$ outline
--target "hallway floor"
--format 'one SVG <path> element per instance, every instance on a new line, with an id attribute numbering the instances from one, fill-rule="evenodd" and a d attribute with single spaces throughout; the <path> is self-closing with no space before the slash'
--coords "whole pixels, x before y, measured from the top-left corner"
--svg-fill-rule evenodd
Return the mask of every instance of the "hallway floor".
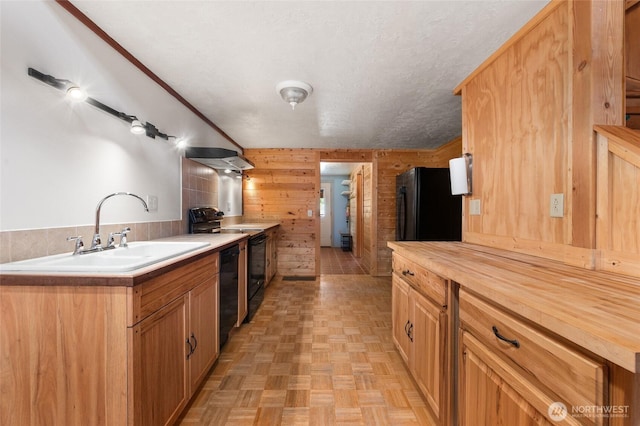
<path id="1" fill-rule="evenodd" d="M 344 424 L 385 425 L 431 424 L 425 403 L 416 388 L 391 340 L 391 285 L 389 277 L 376 278 L 365 275 L 323 275 L 314 281 L 283 281 L 278 278 L 267 288 L 264 301 L 251 323 L 243 325 L 229 340 L 212 372 L 179 424 L 186 425 L 340 425 Z"/>
<path id="2" fill-rule="evenodd" d="M 321 247 L 321 274 L 368 274 L 369 272 L 367 267 L 363 263 L 360 258 L 356 258 L 351 251 L 344 251 L 340 248 L 332 247 Z"/>

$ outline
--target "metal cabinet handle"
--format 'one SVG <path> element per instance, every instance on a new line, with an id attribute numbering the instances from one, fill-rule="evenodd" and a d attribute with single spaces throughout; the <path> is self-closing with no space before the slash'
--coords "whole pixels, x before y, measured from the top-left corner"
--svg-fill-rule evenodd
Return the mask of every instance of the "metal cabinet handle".
<path id="1" fill-rule="evenodd" d="M 409 333 L 408 328 L 410 324 L 410 320 L 407 320 L 407 324 L 406 322 L 404 329 L 405 330 L 405 334 L 409 335 Z"/>
<path id="2" fill-rule="evenodd" d="M 402 273 L 404 276 L 413 276 L 415 275 L 412 271 L 408 270 L 403 270 Z"/>
<path id="3" fill-rule="evenodd" d="M 194 349 L 189 338 L 187 338 L 186 341 L 186 343 L 189 347 L 189 351 L 186 357 L 187 361 L 193 353 Z"/>
<path id="4" fill-rule="evenodd" d="M 198 343 L 196 338 L 194 334 L 195 333 L 192 333 L 190 339 L 193 339 L 194 343 L 193 348 L 194 353 L 197 348 L 198 344 Z"/>
<path id="5" fill-rule="evenodd" d="M 515 339 L 509 339 L 504 336 L 500 334 L 498 329 L 496 326 L 492 326 L 492 330 L 494 334 L 497 338 L 510 344 L 519 349 L 520 345 L 519 340 Z"/>
<path id="6" fill-rule="evenodd" d="M 414 325 L 412 323 L 409 328 L 409 332 L 408 335 L 411 342 L 415 341 L 413 339 L 413 329 Z"/>

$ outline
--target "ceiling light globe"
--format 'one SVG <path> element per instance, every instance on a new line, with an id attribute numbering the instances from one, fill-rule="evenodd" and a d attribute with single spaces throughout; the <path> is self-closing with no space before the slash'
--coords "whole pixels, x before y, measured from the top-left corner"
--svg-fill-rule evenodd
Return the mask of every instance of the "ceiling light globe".
<path id="1" fill-rule="evenodd" d="M 291 105 L 294 110 L 296 105 L 303 102 L 306 98 L 312 94 L 313 88 L 308 83 L 292 80 L 287 80 L 281 82 L 276 85 L 276 91 L 279 93 L 283 100 Z"/>

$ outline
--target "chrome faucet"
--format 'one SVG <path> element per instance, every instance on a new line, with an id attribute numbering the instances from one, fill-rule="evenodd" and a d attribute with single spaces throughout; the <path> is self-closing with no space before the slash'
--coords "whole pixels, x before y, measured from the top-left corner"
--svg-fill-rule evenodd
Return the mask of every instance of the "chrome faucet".
<path id="1" fill-rule="evenodd" d="M 112 197 L 120 195 L 126 195 L 134 197 L 140 200 L 144 207 L 145 211 L 149 212 L 148 206 L 144 199 L 137 195 L 132 193 L 126 192 L 118 192 L 105 196 L 98 204 L 96 210 L 96 214 L 95 227 L 94 234 L 91 246 L 89 250 L 84 251 L 84 253 L 105 250 L 101 245 L 101 238 L 99 233 L 100 229 L 100 213 L 102 205 L 106 200 Z M 114 248 L 114 244 L 110 244 L 107 248 Z"/>

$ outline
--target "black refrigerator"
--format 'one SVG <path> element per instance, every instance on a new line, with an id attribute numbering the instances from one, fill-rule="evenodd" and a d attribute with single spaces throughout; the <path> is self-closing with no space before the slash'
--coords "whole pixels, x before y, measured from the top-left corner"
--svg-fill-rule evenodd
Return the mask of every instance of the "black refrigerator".
<path id="1" fill-rule="evenodd" d="M 462 197 L 451 195 L 450 174 L 448 168 L 433 168 L 417 167 L 397 176 L 396 181 L 396 241 L 461 241 L 462 211 Z"/>

